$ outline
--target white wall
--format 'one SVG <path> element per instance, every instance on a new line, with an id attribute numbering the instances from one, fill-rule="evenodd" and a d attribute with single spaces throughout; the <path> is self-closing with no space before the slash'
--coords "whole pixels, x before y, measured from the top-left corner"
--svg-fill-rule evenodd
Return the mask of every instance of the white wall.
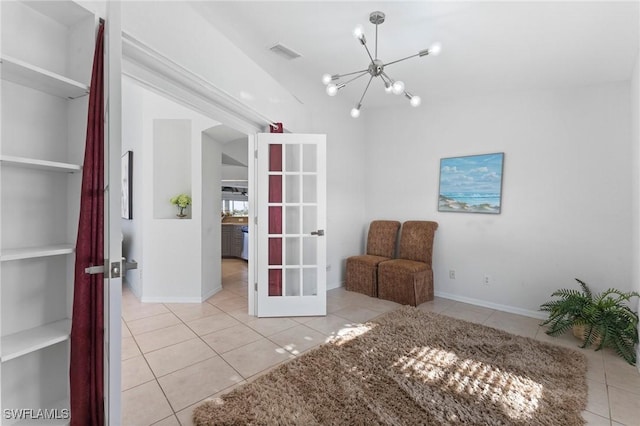
<path id="1" fill-rule="evenodd" d="M 221 164 L 222 144 L 203 133 L 201 149 L 202 188 L 200 192 L 201 206 L 202 213 L 201 218 L 202 245 L 201 249 L 202 263 L 202 283 L 201 297 L 204 301 L 210 296 L 222 289 L 221 274 L 221 228 L 220 221 L 221 199 L 220 183 L 221 177 Z"/>
<path id="2" fill-rule="evenodd" d="M 237 161 L 245 165 L 249 164 L 248 163 L 248 141 L 247 136 L 239 139 L 234 140 L 224 143 L 222 147 L 222 152 Z"/>
<path id="3" fill-rule="evenodd" d="M 631 128 L 632 150 L 632 172 L 633 174 L 632 183 L 632 223 L 631 232 L 633 245 L 631 256 L 633 260 L 632 267 L 632 289 L 640 293 L 640 185 L 640 87 L 639 83 L 640 77 L 640 51 L 637 56 L 633 72 L 631 78 Z M 640 344 L 637 348 L 637 359 L 640 359 Z M 637 311 L 640 312 L 640 299 L 637 306 Z M 638 327 L 640 335 L 640 323 Z M 640 362 L 637 367 L 640 369 Z"/>
<path id="4" fill-rule="evenodd" d="M 144 206 L 141 200 L 144 190 L 142 175 L 143 165 L 146 160 L 143 156 L 143 128 L 142 124 L 144 113 L 143 108 L 144 102 L 143 97 L 137 95 L 139 89 L 128 78 L 123 78 L 122 91 L 122 152 L 133 151 L 132 198 L 132 220 L 121 220 L 121 227 L 123 238 L 123 258 L 139 261 L 138 269 L 127 271 L 124 279 L 138 298 L 142 296 L 142 263 L 143 255 L 142 232 L 142 215 Z"/>
<path id="5" fill-rule="evenodd" d="M 123 231 L 126 257 L 138 260 L 139 269 L 127 273 L 127 281 L 142 301 L 183 302 L 201 302 L 203 291 L 202 263 L 203 241 L 202 223 L 208 213 L 202 209 L 203 202 L 199 194 L 203 193 L 202 131 L 219 124 L 212 120 L 147 90 L 124 78 L 123 83 L 123 150 L 134 150 L 134 164 L 133 221 L 123 220 Z M 153 210 L 154 202 L 154 167 L 171 167 L 171 164 L 153 164 L 154 152 L 154 122 L 158 119 L 188 120 L 191 124 L 189 149 L 191 157 L 191 188 L 194 200 L 191 210 L 191 219 L 169 219 L 155 218 Z M 207 233 L 207 237 L 215 238 L 215 234 Z M 216 223 L 217 214 L 210 219 Z M 204 241 L 204 245 L 211 246 L 210 242 Z"/>
<path id="6" fill-rule="evenodd" d="M 178 207 L 167 201 L 180 194 L 192 195 L 192 166 L 191 149 L 192 141 L 199 135 L 192 135 L 192 119 L 172 119 L 162 118 L 153 120 L 153 183 L 151 187 L 153 191 L 153 216 L 157 219 L 174 219 L 179 211 Z M 191 218 L 192 207 L 188 206 L 184 211 L 188 218 Z"/>
<path id="7" fill-rule="evenodd" d="M 427 219 L 439 222 L 434 251 L 435 292 L 441 295 L 535 316 L 539 307 L 556 288 L 575 287 L 574 276 L 583 279 L 595 290 L 616 287 L 623 290 L 631 290 L 631 238 L 629 231 L 632 220 L 631 183 L 631 150 L 629 84 L 622 83 L 566 90 L 519 92 L 485 97 L 427 102 L 420 108 L 398 108 L 375 111 L 367 116 L 367 218 Z M 500 215 L 437 212 L 440 158 L 493 152 L 505 152 L 502 211 Z M 493 279 L 489 286 L 482 285 L 484 273 Z M 456 269 L 456 280 L 448 279 L 449 269 Z"/>

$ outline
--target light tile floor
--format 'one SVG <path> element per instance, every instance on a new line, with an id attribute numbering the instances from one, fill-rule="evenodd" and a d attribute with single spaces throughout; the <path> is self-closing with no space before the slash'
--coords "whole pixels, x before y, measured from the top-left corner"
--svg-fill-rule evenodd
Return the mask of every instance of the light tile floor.
<path id="1" fill-rule="evenodd" d="M 201 304 L 141 304 L 128 289 L 123 289 L 122 400 L 123 424 L 127 426 L 167 425 L 191 425 L 191 411 L 204 400 L 216 397 L 269 371 L 276 366 L 323 343 L 342 328 L 354 323 L 367 321 L 396 308 L 398 304 L 347 291 L 342 288 L 329 291 L 327 296 L 328 316 L 322 317 L 270 318 L 260 319 L 247 315 L 247 269 L 245 261 L 224 259 L 223 264 L 223 290 Z M 584 417 L 589 425 L 640 425 L 640 374 L 610 351 L 583 350 L 589 361 L 588 376 L 589 398 Z M 423 303 L 419 308 L 482 324 L 539 340 L 573 348 L 577 346 L 573 336 L 551 338 L 538 326 L 539 320 L 440 298 L 431 302 Z"/>

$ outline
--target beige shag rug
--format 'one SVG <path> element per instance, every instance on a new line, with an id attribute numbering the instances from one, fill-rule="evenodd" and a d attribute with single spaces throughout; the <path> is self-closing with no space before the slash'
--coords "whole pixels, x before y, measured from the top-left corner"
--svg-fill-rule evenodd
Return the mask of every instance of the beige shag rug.
<path id="1" fill-rule="evenodd" d="M 587 399 L 586 360 L 580 352 L 513 335 L 502 331 L 405 306 L 360 326 L 355 326 L 332 341 L 213 401 L 205 402 L 194 410 L 195 425 L 435 425 L 456 424 L 481 425 L 584 425 L 581 413 L 585 408 Z"/>

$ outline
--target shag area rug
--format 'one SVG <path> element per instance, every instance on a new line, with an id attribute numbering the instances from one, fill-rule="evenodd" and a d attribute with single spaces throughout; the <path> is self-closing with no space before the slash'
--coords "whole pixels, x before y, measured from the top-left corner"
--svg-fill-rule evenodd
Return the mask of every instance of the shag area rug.
<path id="1" fill-rule="evenodd" d="M 484 326 L 405 306 L 367 323 L 344 331 L 330 342 L 293 360 L 215 400 L 206 402 L 194 409 L 195 425 L 440 425 L 457 424 L 482 425 L 584 425 L 581 413 L 585 408 L 587 399 L 586 360 L 580 352 L 544 343 Z"/>

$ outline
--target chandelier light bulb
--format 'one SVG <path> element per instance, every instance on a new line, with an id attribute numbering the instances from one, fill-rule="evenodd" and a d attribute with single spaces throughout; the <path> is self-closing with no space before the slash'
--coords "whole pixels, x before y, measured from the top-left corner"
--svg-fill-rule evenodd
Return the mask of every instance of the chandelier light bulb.
<path id="1" fill-rule="evenodd" d="M 363 25 L 359 25 L 355 27 L 353 31 L 353 35 L 356 39 L 361 40 L 363 39 L 364 35 L 364 30 L 362 26 Z"/>
<path id="2" fill-rule="evenodd" d="M 386 94 L 391 94 L 393 86 L 392 87 L 392 82 L 385 82 L 385 89 L 384 89 Z"/>
<path id="3" fill-rule="evenodd" d="M 334 84 L 328 84 L 326 88 L 326 93 L 330 96 L 334 96 L 337 94 L 338 90 L 337 86 Z"/>
<path id="4" fill-rule="evenodd" d="M 397 95 L 400 95 L 404 93 L 405 86 L 403 82 L 401 81 L 395 81 L 392 86 L 392 92 Z"/>
<path id="5" fill-rule="evenodd" d="M 350 113 L 351 117 L 356 118 L 358 118 L 360 115 L 360 109 L 356 107 L 355 107 L 351 109 Z"/>
<path id="6" fill-rule="evenodd" d="M 441 43 L 437 42 L 435 42 L 430 46 L 428 50 L 430 56 L 431 55 L 435 56 L 439 55 L 442 49 L 442 47 Z"/>
<path id="7" fill-rule="evenodd" d="M 414 107 L 416 107 L 420 106 L 421 102 L 421 98 L 418 96 L 415 95 L 411 97 L 410 101 L 410 105 Z"/>
<path id="8" fill-rule="evenodd" d="M 324 74 L 322 77 L 322 81 L 324 85 L 328 85 L 332 80 L 332 78 L 331 74 Z"/>

